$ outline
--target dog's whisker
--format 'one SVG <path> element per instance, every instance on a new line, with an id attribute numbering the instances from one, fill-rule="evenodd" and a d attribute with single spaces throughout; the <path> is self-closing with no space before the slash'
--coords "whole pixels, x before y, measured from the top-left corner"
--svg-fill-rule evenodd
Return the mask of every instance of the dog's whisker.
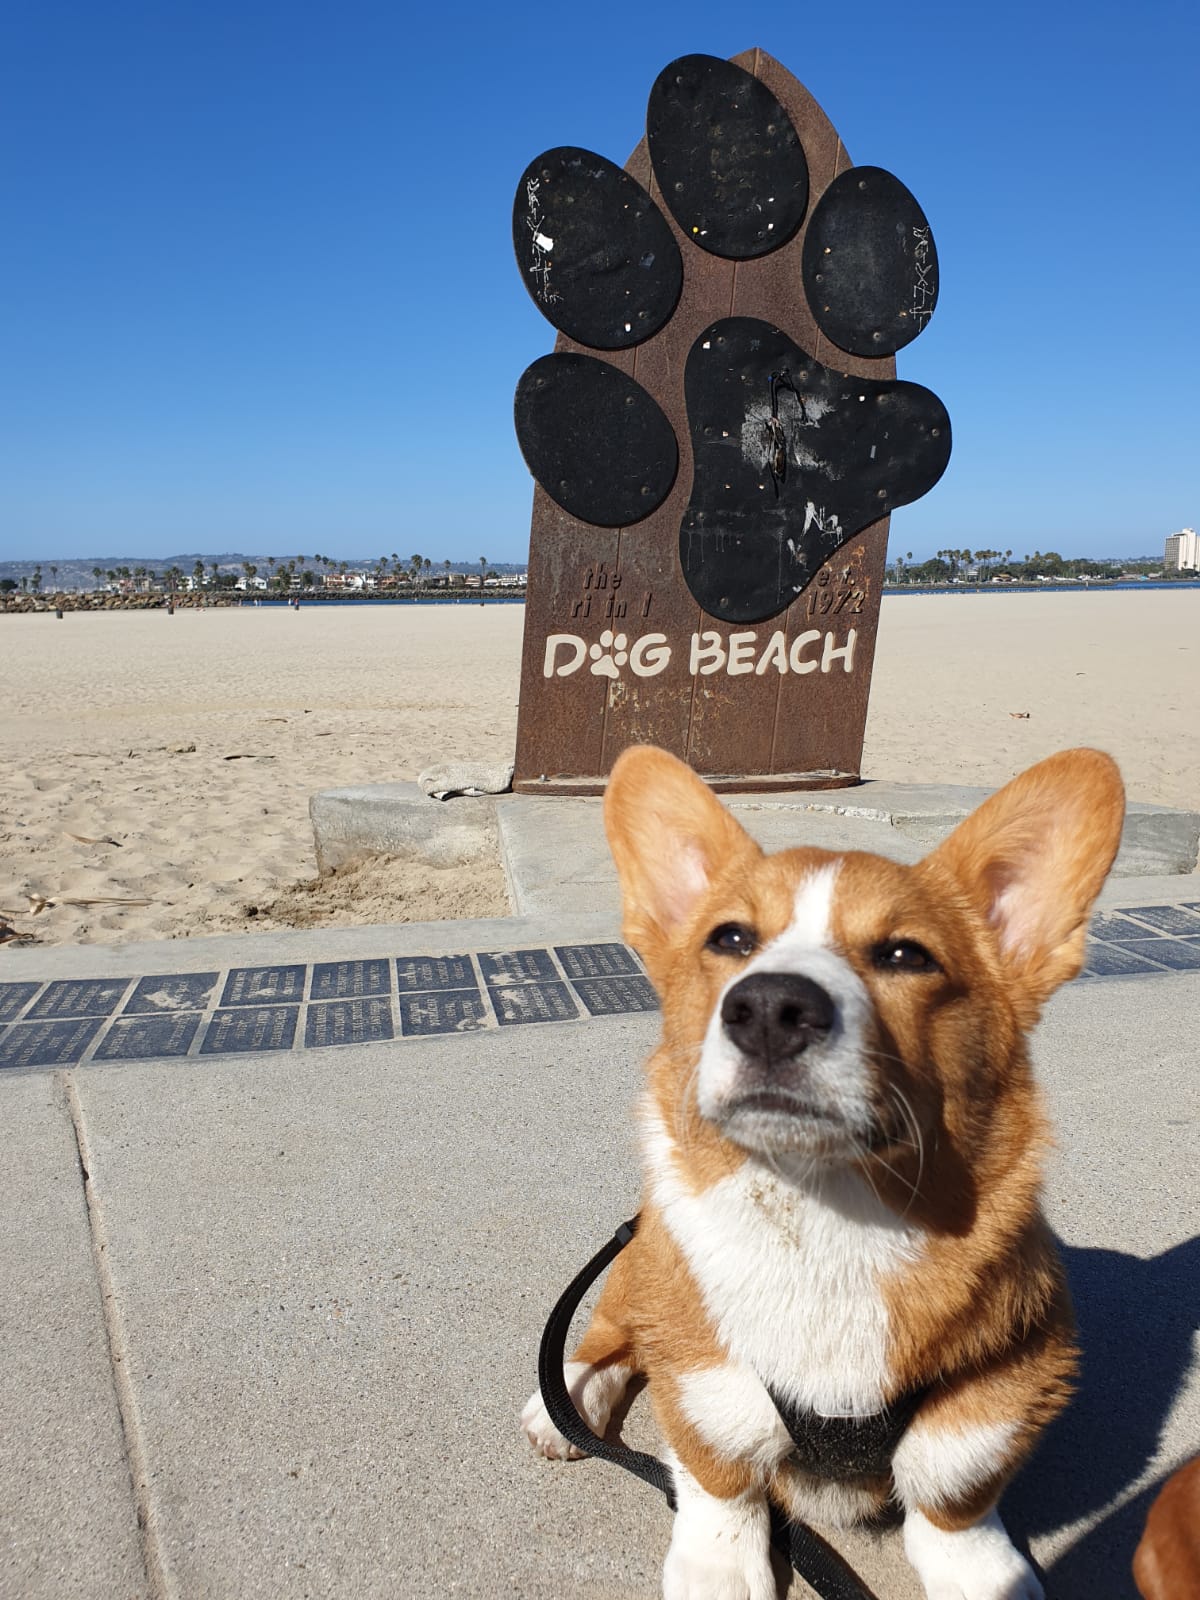
<path id="1" fill-rule="evenodd" d="M 924 1172 L 925 1155 L 923 1135 L 917 1118 L 908 1098 L 898 1085 L 890 1084 L 889 1090 L 902 1116 L 913 1135 L 914 1146 L 917 1154 L 917 1174 L 915 1182 L 912 1186 L 914 1199 L 918 1193 Z"/>

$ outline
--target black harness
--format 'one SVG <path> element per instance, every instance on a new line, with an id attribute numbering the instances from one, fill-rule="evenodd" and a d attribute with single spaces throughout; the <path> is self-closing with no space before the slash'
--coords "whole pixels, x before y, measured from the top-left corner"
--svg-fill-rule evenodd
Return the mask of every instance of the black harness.
<path id="1" fill-rule="evenodd" d="M 839 1483 L 889 1474 L 893 1457 L 904 1434 L 929 1391 L 929 1385 L 903 1394 L 882 1412 L 866 1417 L 825 1417 L 809 1409 L 795 1407 L 767 1389 L 795 1446 L 787 1459 L 807 1474 Z"/>
<path id="2" fill-rule="evenodd" d="M 541 1396 L 552 1422 L 568 1442 L 586 1454 L 613 1463 L 638 1476 L 662 1493 L 672 1510 L 676 1510 L 676 1495 L 670 1469 L 654 1456 L 603 1439 L 591 1430 L 572 1401 L 564 1377 L 565 1350 L 571 1322 L 585 1292 L 635 1236 L 638 1217 L 626 1222 L 570 1283 L 551 1312 L 540 1344 L 538 1370 Z M 896 1448 L 929 1390 L 928 1386 L 900 1396 L 886 1411 L 867 1418 L 826 1418 L 771 1397 L 795 1445 L 788 1459 L 807 1474 L 839 1482 L 888 1474 Z M 876 1600 L 841 1557 L 804 1524 L 787 1519 L 772 1505 L 772 1537 L 797 1572 L 822 1600 Z"/>

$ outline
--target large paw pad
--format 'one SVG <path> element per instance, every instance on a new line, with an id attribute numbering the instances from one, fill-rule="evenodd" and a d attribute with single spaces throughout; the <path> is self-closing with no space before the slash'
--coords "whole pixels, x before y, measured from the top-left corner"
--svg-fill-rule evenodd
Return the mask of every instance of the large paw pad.
<path id="1" fill-rule="evenodd" d="M 754 622 L 772 616 L 796 598 L 823 564 L 847 539 L 897 506 L 918 498 L 942 475 L 950 449 L 949 419 L 937 396 L 915 384 L 846 376 L 816 362 L 780 330 L 754 318 L 729 318 L 716 322 L 697 339 L 687 360 L 685 389 L 694 456 L 694 489 L 681 526 L 680 557 L 688 587 L 706 612 L 727 621 Z"/>
<path id="2" fill-rule="evenodd" d="M 919 335 L 936 305 L 939 269 L 929 223 L 904 184 L 878 167 L 848 168 L 809 206 L 809 168 L 797 129 L 767 84 L 733 62 L 693 54 L 670 64 L 652 86 L 646 123 L 653 180 L 672 221 L 636 179 L 601 156 L 569 146 L 545 152 L 522 175 L 513 210 L 513 237 L 528 290 L 547 319 L 576 345 L 615 353 L 644 345 L 702 304 L 703 290 L 687 291 L 693 251 L 753 264 L 803 234 L 797 271 L 780 286 L 775 320 L 725 315 L 729 304 L 711 303 L 682 373 L 692 464 L 690 497 L 679 522 L 680 562 L 688 587 L 705 612 L 727 622 L 763 621 L 787 608 L 839 545 L 936 484 L 950 456 L 950 424 L 940 400 L 926 389 L 885 376 L 859 378 L 818 360 L 784 331 L 790 321 L 815 327 L 834 348 L 859 358 L 888 358 Z M 634 527 L 661 507 L 674 485 L 680 456 L 668 413 L 678 415 L 678 362 L 652 362 L 659 384 L 654 395 L 627 370 L 574 350 L 535 361 L 519 383 L 515 408 L 518 439 L 530 471 L 548 495 L 579 521 L 599 527 Z"/>

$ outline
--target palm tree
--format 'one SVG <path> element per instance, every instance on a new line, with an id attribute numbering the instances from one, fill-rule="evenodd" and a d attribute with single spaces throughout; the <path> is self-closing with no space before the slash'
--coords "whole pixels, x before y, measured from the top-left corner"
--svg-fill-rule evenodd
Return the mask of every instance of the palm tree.
<path id="1" fill-rule="evenodd" d="M 40 565 L 36 566 L 31 579 L 31 586 L 34 593 L 40 592 L 42 581 L 42 573 Z"/>
<path id="2" fill-rule="evenodd" d="M 56 592 L 57 592 L 57 575 L 58 569 L 56 565 L 51 565 L 50 569 L 52 577 L 52 581 Z"/>
<path id="3" fill-rule="evenodd" d="M 99 587 L 99 581 L 103 574 L 102 569 L 98 566 L 94 566 L 92 569 L 92 573 L 97 587 Z"/>
<path id="4" fill-rule="evenodd" d="M 482 591 L 485 584 L 486 574 L 489 559 L 485 556 L 480 556 L 479 561 L 481 568 L 481 581 L 480 586 Z"/>

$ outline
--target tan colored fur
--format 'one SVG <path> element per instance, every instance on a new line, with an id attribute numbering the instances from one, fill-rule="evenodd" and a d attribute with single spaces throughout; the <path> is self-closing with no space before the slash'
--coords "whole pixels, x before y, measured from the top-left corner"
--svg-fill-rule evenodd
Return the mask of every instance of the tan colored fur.
<path id="1" fill-rule="evenodd" d="M 1140 1594 L 1147 1600 L 1195 1600 L 1200 1594 L 1200 1457 L 1196 1457 L 1172 1475 L 1152 1505 L 1143 1535 L 1134 1556 L 1133 1573 Z"/>

